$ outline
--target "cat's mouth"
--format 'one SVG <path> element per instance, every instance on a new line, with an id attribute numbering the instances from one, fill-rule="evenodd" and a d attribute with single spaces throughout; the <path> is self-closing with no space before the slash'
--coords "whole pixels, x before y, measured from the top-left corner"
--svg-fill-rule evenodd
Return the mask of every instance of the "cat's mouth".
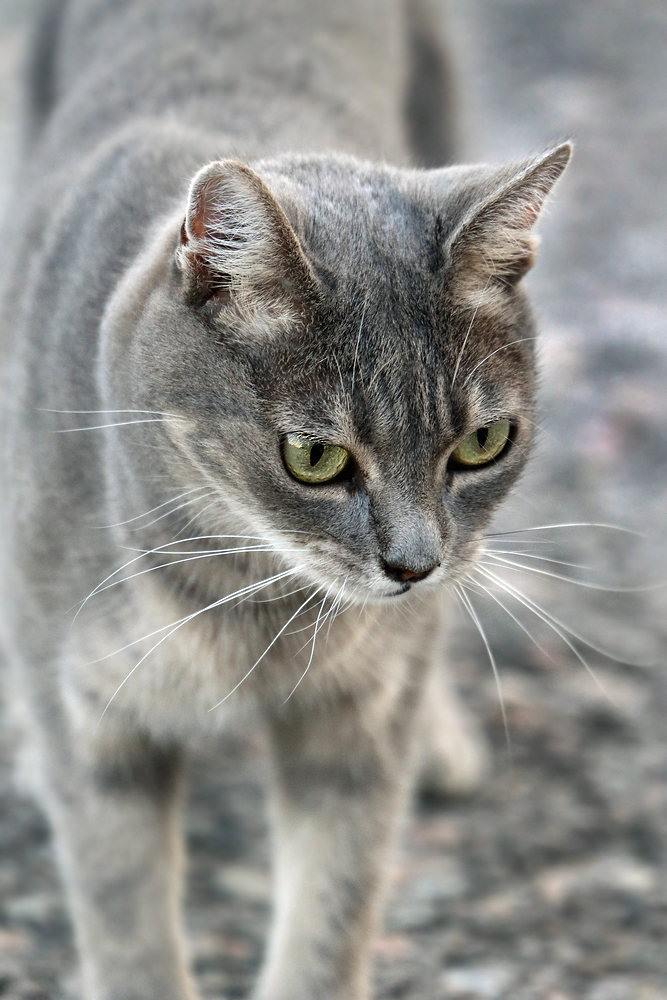
<path id="1" fill-rule="evenodd" d="M 380 590 L 374 589 L 373 593 L 373 597 L 380 602 L 391 601 L 401 597 L 415 590 L 416 585 L 419 585 L 417 589 L 421 589 L 422 584 L 420 580 L 406 581 L 396 582 L 390 589 L 384 590 Z"/>

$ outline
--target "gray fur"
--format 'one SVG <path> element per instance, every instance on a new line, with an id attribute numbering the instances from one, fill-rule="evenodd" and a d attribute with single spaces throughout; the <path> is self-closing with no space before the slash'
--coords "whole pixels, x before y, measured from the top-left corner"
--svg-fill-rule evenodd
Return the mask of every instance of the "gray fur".
<path id="1" fill-rule="evenodd" d="M 4 435 L 2 576 L 8 650 L 26 691 L 41 768 L 41 796 L 53 824 L 82 956 L 86 997 L 97 1000 L 180 1000 L 193 996 L 178 924 L 180 853 L 178 826 L 182 757 L 205 733 L 217 734 L 234 714 L 265 735 L 272 764 L 276 849 L 276 917 L 257 1000 L 361 1000 L 368 995 L 369 943 L 377 920 L 388 857 L 410 783 L 419 727 L 446 725 L 423 758 L 437 784 L 461 750 L 460 788 L 483 766 L 433 672 L 441 642 L 441 593 L 470 567 L 491 514 L 520 474 L 531 444 L 535 373 L 533 323 L 518 281 L 532 261 L 531 228 L 545 197 L 568 160 L 569 146 L 506 168 L 411 169 L 403 112 L 410 73 L 405 11 L 384 0 L 314 3 L 305 0 L 161 2 L 70 0 L 51 17 L 60 26 L 36 107 L 32 144 L 6 222 L 13 256 L 3 304 Z M 315 487 L 291 479 L 281 459 L 281 438 L 292 431 L 346 446 L 357 462 L 351 479 Z M 447 457 L 464 434 L 506 415 L 514 421 L 513 443 L 499 461 L 473 471 L 453 471 Z M 429 576 L 419 583 L 399 582 L 402 571 Z"/>

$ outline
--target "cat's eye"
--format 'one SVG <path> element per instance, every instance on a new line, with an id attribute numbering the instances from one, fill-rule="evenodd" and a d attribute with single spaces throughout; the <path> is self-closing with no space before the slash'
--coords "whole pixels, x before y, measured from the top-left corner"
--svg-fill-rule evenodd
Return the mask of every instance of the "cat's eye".
<path id="1" fill-rule="evenodd" d="M 511 432 L 511 423 L 509 419 L 502 418 L 479 428 L 464 438 L 452 452 L 450 459 L 456 466 L 465 467 L 471 467 L 485 465 L 498 458 L 508 444 Z"/>
<path id="2" fill-rule="evenodd" d="M 315 441 L 304 436 L 289 433 L 283 441 L 283 456 L 286 467 L 295 478 L 303 482 L 314 484 L 327 483 L 339 476 L 349 464 L 351 457 L 349 452 L 341 446 Z"/>

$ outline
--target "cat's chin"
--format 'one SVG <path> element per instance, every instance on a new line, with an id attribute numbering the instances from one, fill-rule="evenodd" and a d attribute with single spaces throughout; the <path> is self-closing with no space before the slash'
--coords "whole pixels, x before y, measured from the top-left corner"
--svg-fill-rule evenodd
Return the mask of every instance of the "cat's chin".
<path id="1" fill-rule="evenodd" d="M 387 604 L 392 603 L 409 598 L 412 595 L 429 593 L 438 588 L 438 584 L 434 584 L 429 582 L 429 584 L 421 583 L 414 583 L 394 584 L 393 587 L 383 590 L 378 588 L 369 589 L 367 594 L 359 603 L 366 604 Z"/>

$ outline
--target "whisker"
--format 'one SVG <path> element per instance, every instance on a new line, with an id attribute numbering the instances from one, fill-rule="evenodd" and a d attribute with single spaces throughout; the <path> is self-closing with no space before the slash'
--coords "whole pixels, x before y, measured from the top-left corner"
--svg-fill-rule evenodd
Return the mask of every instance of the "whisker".
<path id="1" fill-rule="evenodd" d="M 180 539 L 174 537 L 171 541 L 152 549 L 145 549 L 129 546 L 122 546 L 127 550 L 144 552 L 148 553 L 160 551 L 167 548 L 170 545 L 180 545 L 189 542 L 206 541 L 220 539 L 237 539 L 243 541 L 260 541 L 268 544 L 267 538 L 260 536 L 251 536 L 232 534 L 216 534 L 202 535 L 198 534 Z M 176 550 L 179 552 L 183 550 Z"/>
<path id="2" fill-rule="evenodd" d="M 366 391 L 369 393 L 379 376 L 383 371 L 397 360 L 403 358 L 403 354 L 401 351 L 397 351 L 384 361 L 385 362 L 376 369 Z"/>
<path id="3" fill-rule="evenodd" d="M 180 528 L 175 537 L 177 538 L 180 533 L 185 531 L 199 518 L 208 510 L 212 507 L 221 502 L 221 497 L 217 497 L 201 509 L 196 511 L 192 517 Z M 215 490 L 211 493 L 197 499 L 206 499 L 206 496 L 215 495 L 216 491 Z"/>
<path id="4" fill-rule="evenodd" d="M 526 338 L 521 338 L 504 345 L 491 352 L 476 365 L 469 374 L 463 384 L 462 388 L 465 388 L 476 371 L 491 357 L 503 350 L 520 343 L 537 340 L 537 337 L 528 337 Z"/>
<path id="5" fill-rule="evenodd" d="M 330 633 L 333 622 L 338 615 L 337 610 L 342 600 L 346 583 L 349 578 L 349 573 L 348 573 L 335 598 L 332 607 L 332 616 L 329 617 L 329 622 L 325 639 L 325 650 L 327 647 Z"/>
<path id="6" fill-rule="evenodd" d="M 216 491 L 212 490 L 202 495 L 187 500 L 173 508 L 166 511 L 152 520 L 129 530 L 140 531 L 153 525 L 166 518 L 176 514 L 180 510 L 197 502 L 206 499 L 211 496 L 215 495 Z"/>
<path id="7" fill-rule="evenodd" d="M 198 554 L 200 550 L 194 550 L 190 552 L 179 550 L 173 553 L 168 550 L 168 546 L 175 543 L 172 541 L 156 548 L 145 550 L 122 546 L 127 550 L 141 553 L 129 560 L 106 577 L 80 602 L 78 609 L 70 626 L 71 629 L 79 614 L 88 601 L 110 580 L 132 564 L 150 554 L 173 554 L 177 555 L 190 554 Z M 180 540 L 183 543 L 193 541 L 218 539 L 223 538 L 231 538 L 243 540 L 260 540 L 258 536 L 215 535 L 211 536 L 193 536 L 189 538 Z"/>
<path id="8" fill-rule="evenodd" d="M 141 514 L 123 521 L 103 526 L 94 526 L 100 530 L 114 528 L 126 525 L 142 519 L 155 512 L 171 504 L 176 502 L 184 497 L 207 488 L 203 485 L 184 492 L 172 498 Z"/>
<path id="9" fill-rule="evenodd" d="M 599 649 L 581 637 L 547 612 L 524 594 L 502 580 L 494 574 L 484 570 L 478 569 L 485 577 L 498 585 L 552 629 L 573 653 L 589 674 L 599 688 L 611 703 L 615 704 L 614 700 L 607 691 L 599 678 L 588 662 L 568 637 L 568 633 L 592 649 L 618 662 L 624 662 Z"/>
<path id="10" fill-rule="evenodd" d="M 366 608 L 368 602 L 370 598 L 370 591 L 366 596 L 360 608 L 357 620 L 359 622 Z"/>
<path id="11" fill-rule="evenodd" d="M 349 407 L 350 395 L 346 389 L 343 377 L 342 372 L 338 358 L 334 351 L 332 349 L 331 356 L 335 363 L 338 371 L 339 379 L 340 384 L 343 395 L 346 399 Z"/>
<path id="12" fill-rule="evenodd" d="M 528 527 L 523 529 L 517 529 L 509 531 L 504 531 L 485 534 L 481 537 L 487 539 L 530 532 L 558 529 L 594 528 L 614 531 L 644 538 L 644 534 L 622 526 L 612 524 L 595 522 L 572 522 L 570 523 L 560 523 Z"/>
<path id="13" fill-rule="evenodd" d="M 664 583 L 642 585 L 638 587 L 614 587 L 577 580 L 567 576 L 536 567 L 523 565 L 515 561 L 487 551 L 488 556 L 496 563 L 515 571 L 522 571 L 569 583 L 587 589 L 611 593 L 644 593 L 663 588 Z"/>
<path id="14" fill-rule="evenodd" d="M 239 597 L 245 598 L 274 583 L 289 576 L 294 575 L 300 571 L 300 567 L 296 569 L 285 571 L 254 584 L 248 585 L 226 596 L 215 601 L 196 612 L 191 613 L 176 621 L 172 622 L 130 642 L 124 646 L 96 659 L 87 662 L 84 666 L 89 666 L 106 660 L 168 629 L 172 629 L 171 635 L 177 628 L 196 617 L 200 614 L 230 602 Z"/>
<path id="15" fill-rule="evenodd" d="M 555 662 L 553 656 L 542 646 L 531 632 L 511 610 L 506 606 L 492 589 L 479 581 L 468 577 L 469 581 L 480 587 L 482 591 L 505 611 L 505 612 L 527 636 L 540 652 L 553 662 Z"/>
<path id="16" fill-rule="evenodd" d="M 470 598 L 466 592 L 463 584 L 456 584 L 455 586 L 483 641 L 492 669 L 496 685 L 508 750 L 511 754 L 511 743 L 508 723 L 500 676 L 496 661 L 485 632 Z"/>
<path id="17" fill-rule="evenodd" d="M 141 576 L 158 570 L 185 563 L 228 554 L 237 554 L 251 552 L 272 552 L 276 551 L 269 547 L 236 547 L 225 550 L 214 550 L 207 552 L 192 553 L 182 558 L 174 559 L 164 563 L 144 569 L 108 584 L 95 591 L 95 596 L 107 590 Z"/>
<path id="18" fill-rule="evenodd" d="M 106 414 L 117 413 L 128 413 L 151 414 L 169 417 L 177 417 L 178 415 L 163 411 L 136 409 L 82 410 L 56 409 L 37 407 L 37 411 L 57 414 L 78 415 Z"/>
<path id="19" fill-rule="evenodd" d="M 320 621 L 327 598 L 333 586 L 333 583 L 326 592 L 322 601 L 316 620 L 312 638 L 311 650 L 309 659 L 305 669 L 294 686 L 290 693 L 282 704 L 286 704 L 290 699 L 305 677 L 309 670 L 314 656 L 317 635 L 321 627 Z M 328 614 L 332 613 L 330 608 Z M 326 616 L 322 624 L 326 621 Z"/>
<path id="20" fill-rule="evenodd" d="M 85 427 L 58 429 L 54 430 L 53 433 L 60 434 L 76 433 L 80 432 L 126 426 L 140 424 L 144 424 L 160 422 L 164 423 L 169 418 L 163 417 L 157 417 L 155 418 L 150 418 L 130 420 Z M 180 419 L 175 415 L 171 415 L 171 419 Z"/>
<path id="21" fill-rule="evenodd" d="M 313 638 L 311 635 L 296 652 L 292 658 L 294 659 L 308 646 L 312 643 Z M 305 631 L 314 626 L 312 622 L 301 628 L 293 631 L 291 634 L 297 634 L 298 632 Z M 333 583 L 328 589 L 320 608 L 320 615 L 327 597 L 333 586 Z M 330 616 L 331 606 L 327 611 L 322 622 L 322 627 Z M 319 614 L 315 624 L 316 626 L 319 621 Z"/>
<path id="22" fill-rule="evenodd" d="M 264 603 L 271 603 L 278 600 L 282 600 L 288 597 L 301 592 L 307 589 L 307 585 L 279 594 L 274 597 L 266 599 L 251 600 L 251 603 L 255 604 Z"/>
<path id="23" fill-rule="evenodd" d="M 450 391 L 453 390 L 463 355 L 478 312 L 481 304 L 483 296 L 486 292 L 494 275 L 490 275 L 485 285 L 481 295 L 473 312 L 472 317 L 456 360 L 455 366 L 450 386 Z"/>
<path id="24" fill-rule="evenodd" d="M 266 541 L 262 544 L 247 546 L 234 546 L 227 548 L 169 550 L 166 545 L 173 543 L 168 543 L 163 547 L 157 547 L 154 549 L 142 549 L 125 546 L 123 548 L 129 551 L 137 551 L 146 555 L 153 554 L 178 556 L 204 554 L 208 555 L 223 554 L 228 554 L 237 552 L 256 551 L 270 551 L 279 552 L 270 543 Z M 290 552 L 294 550 L 285 549 L 279 551 Z"/>
<path id="25" fill-rule="evenodd" d="M 292 621 L 305 609 L 307 605 L 316 595 L 320 589 L 318 586 L 313 594 L 313 591 L 282 627 L 274 637 L 261 655 L 253 665 L 227 695 L 212 707 L 209 711 L 213 711 L 221 705 L 238 690 L 238 689 L 252 673 L 261 661 Z"/>
<path id="26" fill-rule="evenodd" d="M 563 543 L 559 540 L 553 539 L 529 539 L 513 538 L 509 540 L 513 543 L 511 544 L 529 547 L 546 546 L 554 548 Z M 504 539 L 496 539 L 487 535 L 482 536 L 484 541 L 493 544 L 508 544 Z"/>
<path id="27" fill-rule="evenodd" d="M 358 354 L 361 336 L 367 308 L 369 296 L 369 292 L 367 290 L 366 294 L 360 323 L 355 348 L 352 376 L 351 394 L 353 394 L 355 386 L 357 365 L 358 361 Z"/>
<path id="28" fill-rule="evenodd" d="M 264 587 L 287 575 L 292 575 L 295 571 L 288 572 L 242 589 L 215 602 L 189 615 L 175 623 L 172 623 L 173 627 L 167 626 L 170 630 L 139 660 L 120 683 L 108 701 L 97 724 L 99 726 L 113 701 L 124 686 L 142 663 L 166 640 L 185 624 L 202 614 L 231 600 L 248 590 L 253 591 Z M 114 655 L 114 653 L 91 662 L 95 663 Z M 124 649 L 143 640 L 139 639 L 123 648 Z M 149 635 L 157 634 L 164 629 L 159 629 Z M 151 637 L 146 635 L 143 639 Z"/>
<path id="29" fill-rule="evenodd" d="M 580 564 L 557 559 L 550 557 L 542 556 L 524 552 L 519 550 L 492 549 L 486 548 L 484 554 L 489 555 L 511 555 L 526 559 L 545 562 L 566 567 L 589 571 L 593 571 L 593 567 L 588 565 Z"/>

